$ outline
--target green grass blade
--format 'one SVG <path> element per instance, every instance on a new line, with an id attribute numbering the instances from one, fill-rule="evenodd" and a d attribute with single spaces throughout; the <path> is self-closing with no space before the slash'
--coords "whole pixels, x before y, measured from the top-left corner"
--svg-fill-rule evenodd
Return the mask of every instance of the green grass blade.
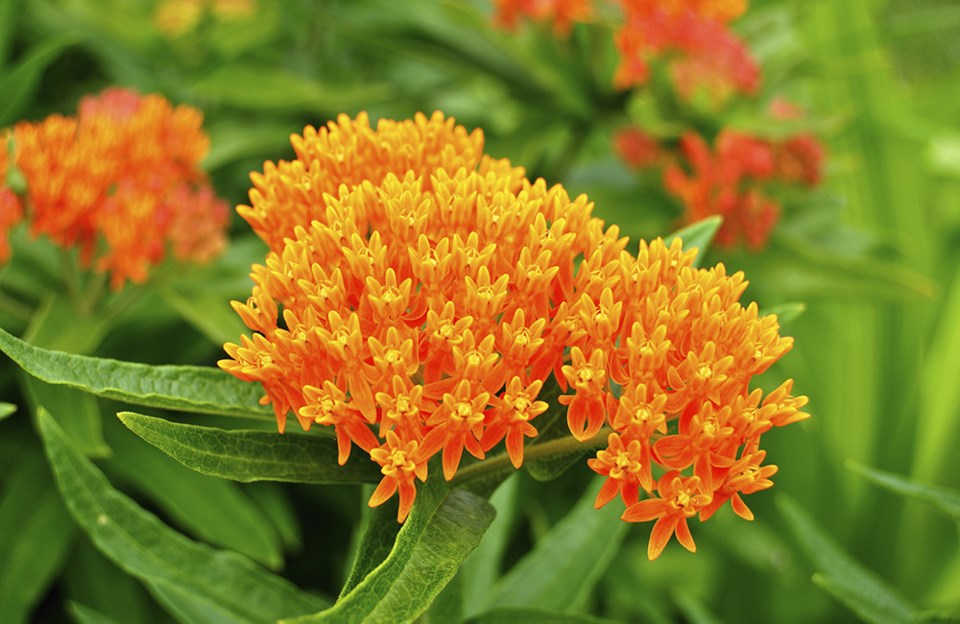
<path id="1" fill-rule="evenodd" d="M 203 474 L 244 482 L 269 480 L 305 483 L 378 483 L 381 477 L 378 466 L 364 458 L 355 450 L 351 461 L 342 467 L 337 464 L 337 444 L 333 439 L 316 434 L 283 433 L 248 430 L 229 430 L 170 422 L 164 419 L 128 412 L 121 412 L 118 416 L 124 424 L 139 436 L 186 466 Z"/>
<path id="2" fill-rule="evenodd" d="M 871 571 L 849 556 L 822 527 L 818 525 L 794 500 L 781 494 L 775 501 L 796 538 L 820 572 L 814 579 L 817 584 L 836 597 L 865 620 L 879 624 L 912 622 L 918 611 L 891 586 Z"/>
<path id="3" fill-rule="evenodd" d="M 24 59 L 14 66 L 12 70 L 0 76 L 0 126 L 4 126 L 16 120 L 30 102 L 45 70 L 64 50 L 78 42 L 74 35 L 68 35 L 42 40 L 27 52 Z"/>
<path id="4" fill-rule="evenodd" d="M 31 375 L 45 382 L 74 388 L 88 393 L 129 403 L 172 410 L 255 418 L 270 418 L 271 410 L 257 403 L 263 391 L 259 384 L 246 383 L 214 368 L 191 366 L 154 366 L 72 354 L 35 347 L 0 329 L 0 349 Z"/>
<path id="5" fill-rule="evenodd" d="M 871 468 L 852 461 L 847 461 L 847 467 L 863 476 L 871 482 L 892 492 L 929 504 L 938 509 L 956 521 L 960 523 L 960 491 L 953 489 L 919 483 L 896 474 Z"/>
<path id="6" fill-rule="evenodd" d="M 220 551 L 192 541 L 168 527 L 125 495 L 114 489 L 104 475 L 72 445 L 50 415 L 41 410 L 38 416 L 39 429 L 61 493 L 75 519 L 100 551 L 128 573 L 147 583 L 156 583 L 174 587 L 180 600 L 193 596 L 198 603 L 215 605 L 220 609 L 232 613 L 236 622 L 262 622 L 315 611 L 326 606 L 323 600 L 302 591 L 286 580 L 266 571 L 242 556 L 228 551 Z"/>
<path id="7" fill-rule="evenodd" d="M 314 615 L 284 621 L 288 624 L 307 624 L 315 622 L 357 623 L 396 622 L 411 622 L 424 612 L 455 575 L 465 559 L 476 546 L 496 513 L 484 499 L 464 490 L 449 490 L 446 484 L 435 478 L 419 490 L 414 508 L 397 536 L 396 544 L 387 558 L 360 583 L 328 610 Z"/>
<path id="8" fill-rule="evenodd" d="M 614 502 L 599 510 L 595 509 L 593 503 L 600 484 L 600 479 L 593 481 L 571 512 L 554 526 L 541 541 L 497 582 L 488 594 L 485 607 L 524 607 L 563 610 L 584 604 L 592 593 L 593 588 L 616 553 L 628 529 L 628 524 L 619 519 L 623 510 Z"/>

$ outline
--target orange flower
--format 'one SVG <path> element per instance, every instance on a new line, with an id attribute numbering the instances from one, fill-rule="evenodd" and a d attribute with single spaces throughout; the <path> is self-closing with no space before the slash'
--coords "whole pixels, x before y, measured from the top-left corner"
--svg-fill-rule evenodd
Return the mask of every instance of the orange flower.
<path id="1" fill-rule="evenodd" d="M 534 420 L 552 407 L 538 398 L 548 382 L 565 392 L 553 407 L 565 406 L 571 435 L 582 441 L 601 436 L 609 445 L 587 464 L 607 479 L 596 500 L 598 507 L 621 495 L 631 520 L 658 518 L 650 551 L 656 556 L 675 531 L 682 544 L 693 547 L 686 519 L 710 505 L 707 515 L 729 500 L 742 512 L 741 496 L 765 488 L 770 470 L 760 467 L 759 438 L 772 428 L 802 420 L 805 397 L 790 397 L 790 381 L 765 397 L 749 383 L 792 347 L 792 339 L 780 337 L 775 316 L 760 317 L 755 304 L 739 304 L 747 282 L 740 273 L 728 275 L 723 265 L 701 270 L 692 266 L 696 251 L 657 239 L 629 253 L 615 226 L 605 230 L 585 196 L 571 200 L 562 188 L 525 180 L 522 171 L 481 155 L 482 134 L 469 133 L 438 114 L 403 122 L 382 122 L 372 131 L 365 115 L 307 132 L 293 141 L 302 157 L 292 163 L 266 164 L 264 175 L 256 174 L 251 207 L 238 208 L 274 248 L 252 271 L 254 286 L 248 302 L 233 305 L 254 336 L 224 346 L 229 356 L 219 366 L 242 379 L 261 382 L 282 431 L 291 410 L 305 429 L 316 423 L 335 427 L 342 463 L 355 443 L 383 467 L 383 480 L 368 504 L 377 506 L 399 491 L 401 520 L 406 517 L 430 459 L 440 453 L 444 479 L 453 479 L 462 462 L 481 461 L 502 442 L 515 468 L 523 463 L 525 439 L 539 435 Z M 339 188 L 320 195 L 304 194 L 303 179 L 331 185 L 336 178 Z M 671 475 L 654 483 L 655 466 Z M 640 500 L 641 490 L 660 497 Z"/>
<path id="2" fill-rule="evenodd" d="M 53 115 L 38 123 L 21 122 L 14 128 L 15 164 L 26 180 L 25 209 L 34 235 L 45 235 L 62 247 L 79 247 L 81 261 L 99 271 L 110 273 L 112 287 L 119 288 L 128 280 L 139 283 L 147 279 L 149 269 L 170 254 L 179 261 L 204 262 L 219 254 L 225 245 L 224 231 L 229 217 L 226 204 L 215 197 L 198 165 L 208 148 L 208 139 L 201 129 L 201 114 L 191 107 L 173 107 L 159 95 L 142 96 L 126 89 L 110 89 L 95 97 L 83 98 L 76 118 Z"/>
<path id="3" fill-rule="evenodd" d="M 591 0 L 496 0 L 494 21 L 498 26 L 509 29 L 515 28 L 522 17 L 538 21 L 552 20 L 555 32 L 560 36 L 568 36 L 574 23 L 584 22 L 591 18 L 594 11 Z"/>
<path id="4" fill-rule="evenodd" d="M 0 264 L 10 258 L 11 251 L 8 240 L 8 231 L 23 218 L 23 209 L 20 200 L 12 189 L 7 186 L 7 179 L 10 172 L 9 165 L 8 146 L 10 139 L 10 133 L 4 130 L 0 135 Z"/>
<path id="5" fill-rule="evenodd" d="M 253 266 L 254 289 L 249 300 L 233 306 L 254 335 L 224 346 L 229 357 L 219 365 L 241 379 L 261 382 L 282 430 L 291 411 L 305 429 L 316 423 L 335 427 L 342 462 L 356 443 L 377 461 L 419 466 L 441 453 L 444 478 L 453 479 L 465 450 L 478 460 L 502 441 L 513 464 L 522 463 L 524 439 L 538 434 L 532 421 L 549 407 L 537 398 L 550 374 L 560 374 L 570 325 L 582 318 L 607 341 L 618 332 L 620 307 L 609 290 L 623 245 L 614 229 L 606 232 L 585 197 L 571 199 L 562 188 L 526 180 L 522 170 L 482 155 L 482 133 L 470 133 L 439 113 L 402 122 L 380 121 L 374 130 L 363 113 L 354 120 L 344 116 L 320 130 L 308 128 L 292 141 L 298 156 L 293 162 L 267 163 L 262 174 L 252 174 L 251 204 L 237 209 L 272 248 L 263 264 Z M 405 510 L 415 494 L 411 468 L 387 475 L 370 504 L 380 504 L 398 490 Z M 578 284 L 574 269 L 577 256 L 587 256 L 598 277 Z M 590 427 L 600 428 L 604 418 L 602 411 L 588 407 Z M 593 345 L 594 361 L 603 359 L 603 351 Z"/>

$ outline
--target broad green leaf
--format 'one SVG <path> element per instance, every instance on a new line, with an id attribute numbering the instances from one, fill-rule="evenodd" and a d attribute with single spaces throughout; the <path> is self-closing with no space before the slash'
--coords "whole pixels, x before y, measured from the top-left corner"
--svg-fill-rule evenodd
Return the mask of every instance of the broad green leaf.
<path id="1" fill-rule="evenodd" d="M 68 553 L 75 536 L 75 526 L 59 497 L 48 469 L 39 455 L 34 454 L 21 463 L 9 476 L 0 495 L 0 613 L 4 624 L 15 624 L 28 621 L 32 610 L 56 575 Z"/>
<path id="2" fill-rule="evenodd" d="M 486 501 L 471 493 L 457 489 L 450 490 L 435 474 L 419 492 L 413 510 L 398 534 L 395 546 L 386 559 L 331 608 L 318 614 L 287 620 L 285 624 L 306 624 L 316 622 L 334 622 L 339 623 L 411 622 L 424 612 L 457 572 L 464 560 L 476 546 L 496 513 Z"/>
<path id="3" fill-rule="evenodd" d="M 283 434 L 251 430 L 229 430 L 170 422 L 164 419 L 146 416 L 130 412 L 123 412 L 118 415 L 122 422 L 136 434 L 186 466 L 203 474 L 244 482 L 268 480 L 307 483 L 376 483 L 381 479 L 378 466 L 362 457 L 355 449 L 350 462 L 343 466 L 337 464 L 337 444 L 333 439 L 316 434 L 287 432 Z"/>
<path id="4" fill-rule="evenodd" d="M 802 315 L 806 311 L 807 307 L 805 303 L 800 302 L 786 303 L 760 310 L 760 314 L 765 316 L 770 315 L 776 315 L 779 323 L 781 327 L 793 321 Z"/>
<path id="5" fill-rule="evenodd" d="M 517 511 L 517 496 L 520 482 L 518 475 L 513 475 L 504 481 L 491 496 L 490 502 L 497 511 L 497 515 L 477 548 L 465 562 L 460 574 L 464 581 L 464 613 L 469 616 L 478 613 L 483 607 L 485 599 L 500 573 L 504 553 L 506 550 Z"/>
<path id="6" fill-rule="evenodd" d="M 594 585 L 602 576 L 627 532 L 628 524 L 621 520 L 622 509 L 614 502 L 597 511 L 592 504 L 602 481 L 599 477 L 593 481 L 574 508 L 559 522 L 518 562 L 497 582 L 489 593 L 485 604 L 486 608 L 503 607 L 523 607 L 565 610 L 583 605 L 592 594 Z"/>
<path id="7" fill-rule="evenodd" d="M 172 587 L 182 600 L 213 605 L 231 614 L 234 622 L 262 622 L 318 610 L 326 606 L 323 600 L 302 591 L 286 580 L 270 573 L 239 554 L 214 549 L 193 541 L 174 531 L 114 488 L 99 470 L 76 450 L 50 415 L 42 411 L 38 417 L 40 432 L 61 493 L 75 519 L 100 551 L 128 573 L 149 584 L 154 583 Z"/>
<path id="8" fill-rule="evenodd" d="M 110 328 L 110 322 L 105 316 L 79 312 L 69 299 L 61 295 L 48 295 L 43 300 L 39 308 L 33 317 L 23 337 L 23 341 L 35 347 L 78 354 L 90 354 L 98 347 Z"/>
<path id="9" fill-rule="evenodd" d="M 4 402 L 0 402 L 0 421 L 12 415 L 17 411 L 17 406 L 13 404 Z"/>
<path id="10" fill-rule="evenodd" d="M 68 606 L 68 610 L 77 624 L 120 624 L 122 623 L 94 609 L 77 602 L 70 602 Z"/>
<path id="11" fill-rule="evenodd" d="M 72 551 L 63 571 L 62 586 L 67 599 L 81 603 L 85 607 L 124 624 L 148 624 L 154 621 L 154 614 L 157 610 L 157 606 L 139 581 L 121 570 L 98 551 L 88 539 L 81 537 Z"/>
<path id="12" fill-rule="evenodd" d="M 694 261 L 694 266 L 700 266 L 704 257 L 723 221 L 722 216 L 711 216 L 686 226 L 665 237 L 664 241 L 668 246 L 677 238 L 682 239 L 684 249 L 698 248 L 698 253 Z"/>
<path id="13" fill-rule="evenodd" d="M 172 461 L 160 451 L 131 436 L 117 424 L 117 430 L 124 435 L 112 438 L 115 455 L 106 466 L 109 476 L 119 475 L 125 483 L 130 483 L 167 514 L 175 524 L 194 536 L 212 545 L 234 550 L 271 569 L 279 569 L 283 560 L 279 537 L 269 520 L 255 503 L 246 496 L 237 483 L 202 475 Z"/>
<path id="14" fill-rule="evenodd" d="M 960 523 L 960 491 L 953 489 L 919 483 L 895 474 L 862 465 L 852 461 L 847 461 L 847 467 L 863 476 L 873 483 L 888 490 L 920 501 L 929 504 L 938 509 L 956 521 Z"/>
<path id="15" fill-rule="evenodd" d="M 306 109 L 331 113 L 367 106 L 374 101 L 383 99 L 389 95 L 389 89 L 386 85 L 366 84 L 362 86 L 323 85 L 307 77 L 280 70 L 275 66 L 236 63 L 218 66 L 205 76 L 195 81 L 190 87 L 196 96 L 222 104 L 258 111 L 294 111 Z M 249 88 L 256 83 L 257 88 Z"/>
<path id="16" fill-rule="evenodd" d="M 66 48 L 75 44 L 78 40 L 73 34 L 43 40 L 28 51 L 23 59 L 10 71 L 0 75 L 0 127 L 5 126 L 17 119 L 29 103 L 45 70 Z"/>
<path id="17" fill-rule="evenodd" d="M 526 624 L 613 624 L 612 620 L 608 620 L 581 614 L 572 614 L 549 610 L 528 608 L 497 608 L 485 612 L 479 615 L 466 620 L 466 624 L 515 624 L 519 622 Z"/>
<path id="18" fill-rule="evenodd" d="M 174 410 L 255 418 L 269 418 L 271 411 L 258 403 L 263 388 L 258 384 L 243 382 L 215 368 L 188 366 L 154 366 L 65 353 L 35 347 L 0 329 L 0 349 L 30 374 L 48 383 L 63 385 L 96 395 L 135 404 Z"/>
<path id="19" fill-rule="evenodd" d="M 852 558 L 791 498 L 781 495 L 776 498 L 776 503 L 795 536 L 808 556 L 821 572 L 815 578 L 816 582 L 867 621 L 878 623 L 912 622 L 917 610 L 892 587 L 874 573 Z"/>
<path id="20" fill-rule="evenodd" d="M 434 600 L 427 610 L 417 619 L 417 624 L 448 624 L 452 622 L 461 622 L 463 618 L 463 584 L 462 575 L 458 572 Z"/>

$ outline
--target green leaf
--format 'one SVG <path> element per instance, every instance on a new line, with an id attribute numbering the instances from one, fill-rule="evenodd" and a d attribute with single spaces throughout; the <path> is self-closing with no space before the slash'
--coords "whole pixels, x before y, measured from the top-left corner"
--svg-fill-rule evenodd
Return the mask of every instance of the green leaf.
<path id="1" fill-rule="evenodd" d="M 61 493 L 76 521 L 99 549 L 125 571 L 147 583 L 163 587 L 158 593 L 171 588 L 181 601 L 201 605 L 211 604 L 231 615 L 234 622 L 261 622 L 315 611 L 325 606 L 324 601 L 303 592 L 287 581 L 266 571 L 242 556 L 228 551 L 220 551 L 192 541 L 169 528 L 126 496 L 113 488 L 101 472 L 74 448 L 51 416 L 43 411 L 38 416 L 40 432 Z"/>
<path id="2" fill-rule="evenodd" d="M 14 624 L 28 621 L 30 613 L 56 575 L 68 553 L 75 536 L 75 526 L 58 495 L 48 468 L 38 454 L 34 454 L 16 468 L 6 481 L 0 497 L 0 586 L 0 613 L 5 624 Z"/>
<path id="3" fill-rule="evenodd" d="M 247 123 L 225 122 L 207 125 L 207 131 L 210 137 L 211 149 L 202 162 L 203 170 L 212 171 L 243 158 L 254 157 L 262 158 L 265 153 L 269 154 L 290 150 L 289 135 L 294 131 L 300 131 L 302 128 L 285 124 L 270 123 L 265 120 L 253 126 Z"/>
<path id="4" fill-rule="evenodd" d="M 613 621 L 585 615 L 566 613 L 541 609 L 521 608 L 497 608 L 466 620 L 466 624 L 515 624 L 519 622 L 526 624 L 613 624 Z"/>
<path id="5" fill-rule="evenodd" d="M 135 404 L 174 410 L 255 418 L 269 418 L 271 411 L 258 403 L 263 388 L 258 384 L 244 382 L 214 368 L 190 366 L 154 366 L 65 353 L 35 347 L 0 329 L 0 349 L 30 374 L 45 382 L 75 388 L 91 394 Z"/>
<path id="6" fill-rule="evenodd" d="M 28 51 L 25 58 L 10 71 L 0 75 L 0 126 L 4 126 L 17 119 L 29 103 L 45 70 L 61 53 L 64 49 L 77 43 L 77 39 L 73 34 L 43 40 Z"/>
<path id="7" fill-rule="evenodd" d="M 8 58 L 9 52 L 12 46 L 13 37 L 11 36 L 18 21 L 18 4 L 19 0 L 0 0 L 0 70 L 2 70 Z"/>
<path id="8" fill-rule="evenodd" d="M 389 87 L 385 85 L 367 84 L 363 86 L 345 86 L 323 85 L 307 77 L 280 70 L 275 66 L 236 63 L 217 67 L 207 75 L 194 82 L 191 87 L 195 96 L 223 104 L 258 111 L 296 111 L 305 109 L 332 113 L 364 106 L 369 106 L 371 102 L 384 99 L 389 95 Z"/>
<path id="9" fill-rule="evenodd" d="M 694 266 L 700 266 L 704 257 L 723 221 L 722 216 L 711 216 L 686 226 L 665 237 L 664 241 L 668 246 L 677 238 L 682 239 L 684 249 L 688 250 L 694 248 L 699 250 L 694 262 Z"/>
<path id="10" fill-rule="evenodd" d="M 628 524 L 619 519 L 623 511 L 615 503 L 598 510 L 592 505 L 603 478 L 598 477 L 585 492 L 576 506 L 559 522 L 515 565 L 494 586 L 486 599 L 486 607 L 526 607 L 563 610 L 584 605 L 591 595 L 595 584 L 601 578 L 627 532 Z"/>
<path id="11" fill-rule="evenodd" d="M 461 622 L 463 618 L 463 584 L 462 575 L 458 572 L 434 600 L 427 610 L 417 619 L 417 624 L 448 624 L 452 622 Z"/>
<path id="12" fill-rule="evenodd" d="M 822 572 L 814 577 L 815 582 L 842 602 L 864 620 L 877 623 L 911 622 L 917 613 L 916 608 L 878 576 L 848 555 L 823 528 L 818 525 L 795 501 L 783 495 L 778 495 L 776 503 L 798 541 L 811 559 Z"/>
<path id="13" fill-rule="evenodd" d="M 221 299 L 208 288 L 204 288 L 201 284 L 186 285 L 181 284 L 176 286 L 171 285 L 158 290 L 158 294 L 185 320 L 192 325 L 215 344 L 219 345 L 237 340 L 238 336 L 248 331 L 243 323 L 230 306 L 228 298 Z"/>
<path id="14" fill-rule="evenodd" d="M 284 624 L 306 624 L 314 622 L 333 622 L 340 623 L 411 622 L 424 612 L 457 572 L 463 561 L 476 546 L 495 515 L 495 511 L 484 499 L 463 490 L 451 490 L 435 476 L 419 491 L 413 510 L 398 534 L 395 546 L 387 558 L 362 581 L 328 610 L 314 615 L 288 620 Z"/>
<path id="15" fill-rule="evenodd" d="M 353 459 L 343 466 L 337 464 L 337 445 L 334 440 L 317 434 L 283 433 L 248 430 L 229 430 L 170 422 L 164 419 L 128 412 L 117 414 L 122 422 L 136 434 L 186 466 L 203 474 L 244 482 L 268 480 L 307 483 L 376 483 L 381 479 L 378 465 L 353 453 Z"/>
<path id="16" fill-rule="evenodd" d="M 260 508 L 270 519 L 281 540 L 283 548 L 286 552 L 299 552 L 303 546 L 302 529 L 296 512 L 287 490 L 280 483 L 261 482 L 247 484 L 243 489 L 260 507 Z"/>
<path id="17" fill-rule="evenodd" d="M 71 601 L 67 608 L 77 624 L 121 624 L 120 622 L 92 608 L 86 606 L 77 602 Z"/>
<path id="18" fill-rule="evenodd" d="M 807 307 L 805 303 L 799 302 L 787 303 L 774 306 L 761 310 L 760 314 L 764 316 L 772 315 L 776 315 L 779 323 L 781 327 L 797 319 L 806 311 Z"/>
<path id="19" fill-rule="evenodd" d="M 527 443 L 528 449 L 562 438 L 570 437 L 566 416 L 566 408 L 560 405 L 557 399 L 562 393 L 556 381 L 551 377 L 542 390 L 537 399 L 547 402 L 550 408 L 547 412 L 540 416 L 536 423 L 538 435 Z M 585 446 L 577 445 L 572 451 L 560 453 L 551 453 L 541 458 L 527 458 L 523 464 L 528 473 L 535 479 L 539 481 L 547 481 L 557 478 L 571 466 L 579 462 L 589 449 Z"/>
<path id="20" fill-rule="evenodd" d="M 283 561 L 279 537 L 270 521 L 253 501 L 248 498 L 236 483 L 199 474 L 172 461 L 160 451 L 135 438 L 116 424 L 124 438 L 116 438 L 112 446 L 116 449 L 114 457 L 106 466 L 111 477 L 116 474 L 142 492 L 171 518 L 174 523 L 192 535 L 210 544 L 234 550 L 272 569 L 278 569 Z"/>
<path id="21" fill-rule="evenodd" d="M 689 624 L 722 624 L 722 622 L 712 613 L 709 610 L 698 597 L 688 590 L 678 589 L 672 592 L 673 600 Z"/>
<path id="22" fill-rule="evenodd" d="M 862 465 L 853 461 L 847 461 L 847 467 L 863 476 L 873 483 L 888 490 L 931 505 L 944 513 L 956 521 L 960 523 L 960 491 L 953 489 L 919 483 L 895 474 Z"/>
<path id="23" fill-rule="evenodd" d="M 358 585 L 377 567 L 385 560 L 392 550 L 402 526 L 396 521 L 398 505 L 397 499 L 393 498 L 382 505 L 372 509 L 365 506 L 361 518 L 361 525 L 359 529 L 360 541 L 350 570 L 339 597 L 342 598 L 347 595 Z M 372 489 L 364 494 L 368 499 L 372 493 Z"/>
<path id="24" fill-rule="evenodd" d="M 497 511 L 497 515 L 478 547 L 465 562 L 460 575 L 464 578 L 464 612 L 468 615 L 477 614 L 483 607 L 485 599 L 500 573 L 504 553 L 508 545 L 512 527 L 517 513 L 517 498 L 520 481 L 518 475 L 513 475 L 502 483 L 491 496 L 490 502 Z"/>
<path id="25" fill-rule="evenodd" d="M 17 411 L 17 406 L 13 404 L 4 402 L 0 402 L 0 421 L 12 415 Z"/>

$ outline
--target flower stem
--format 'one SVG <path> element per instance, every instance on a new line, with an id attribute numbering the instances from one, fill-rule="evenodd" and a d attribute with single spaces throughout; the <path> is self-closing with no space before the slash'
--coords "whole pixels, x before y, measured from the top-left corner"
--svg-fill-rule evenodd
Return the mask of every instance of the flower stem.
<path id="1" fill-rule="evenodd" d="M 533 460 L 578 451 L 592 451 L 605 445 L 611 428 L 605 427 L 589 440 L 580 441 L 571 436 L 561 438 L 533 445 L 525 449 L 524 456 L 525 461 Z M 467 483 L 512 466 L 508 454 L 503 453 L 484 461 L 467 466 L 460 470 L 451 482 L 452 486 L 462 485 Z"/>

